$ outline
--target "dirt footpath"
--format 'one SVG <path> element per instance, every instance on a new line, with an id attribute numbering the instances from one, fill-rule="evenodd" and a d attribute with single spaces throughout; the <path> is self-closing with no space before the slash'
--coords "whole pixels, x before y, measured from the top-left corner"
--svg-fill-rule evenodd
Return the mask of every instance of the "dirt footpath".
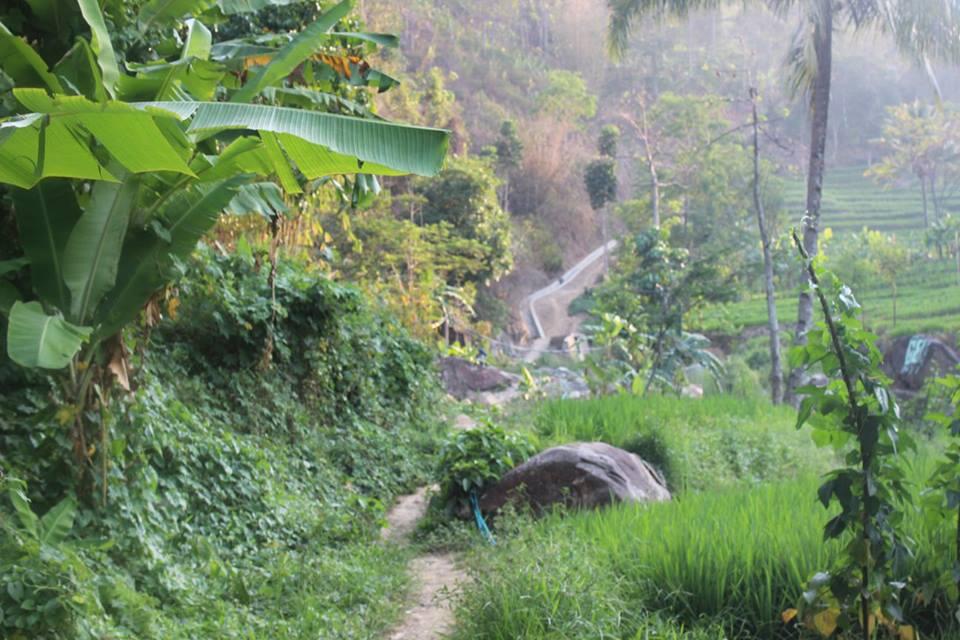
<path id="1" fill-rule="evenodd" d="M 453 628 L 452 594 L 466 579 L 466 574 L 457 567 L 456 555 L 451 553 L 428 553 L 413 559 L 409 568 L 414 581 L 413 596 L 400 624 L 387 634 L 387 640 L 438 640 L 445 637 Z M 387 515 L 388 526 L 382 532 L 383 540 L 404 545 L 420 520 L 425 515 L 427 508 L 427 487 L 423 487 L 413 494 L 401 497 Z"/>

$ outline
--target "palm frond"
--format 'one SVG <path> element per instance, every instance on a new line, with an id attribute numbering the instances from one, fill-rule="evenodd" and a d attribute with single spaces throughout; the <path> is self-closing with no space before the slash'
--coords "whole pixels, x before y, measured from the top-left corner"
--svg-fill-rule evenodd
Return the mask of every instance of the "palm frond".
<path id="1" fill-rule="evenodd" d="M 802 95 L 807 102 L 811 97 L 813 84 L 816 77 L 818 57 L 815 44 L 816 26 L 812 20 L 802 20 L 792 36 L 784 63 L 786 87 L 791 98 L 796 99 Z"/>
<path id="2" fill-rule="evenodd" d="M 608 44 L 611 56 L 615 59 L 619 59 L 626 50 L 628 45 L 629 37 L 638 21 L 645 17 L 661 20 L 671 16 L 684 17 L 694 10 L 716 8 L 726 3 L 730 0 L 606 0 L 611 13 L 608 24 Z"/>
<path id="3" fill-rule="evenodd" d="M 892 35 L 901 50 L 914 56 L 921 63 L 924 58 L 937 59 L 953 62 L 960 61 L 960 2 L 956 0 L 872 0 L 869 4 L 876 4 L 876 24 L 882 30 Z M 851 4 L 863 3 L 868 0 L 847 0 Z"/>

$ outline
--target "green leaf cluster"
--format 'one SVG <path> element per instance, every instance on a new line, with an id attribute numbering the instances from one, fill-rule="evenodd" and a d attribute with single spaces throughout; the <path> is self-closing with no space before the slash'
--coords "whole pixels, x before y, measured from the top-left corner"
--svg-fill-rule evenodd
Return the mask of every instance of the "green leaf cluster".
<path id="1" fill-rule="evenodd" d="M 486 419 L 477 427 L 451 434 L 440 448 L 436 476 L 441 488 L 441 497 L 448 509 L 462 508 L 466 506 L 471 495 L 479 496 L 488 488 L 493 485 L 508 471 L 521 463 L 534 453 L 534 445 L 524 433 L 508 431 Z"/>
<path id="2" fill-rule="evenodd" d="M 4 26 L 0 46 L 5 47 L 4 71 L 12 78 L 18 114 L 0 121 L 0 182 L 16 187 L 13 200 L 22 247 L 30 266 L 31 291 L 3 282 L 3 307 L 11 310 L 10 355 L 21 365 L 63 369 L 90 339 L 84 362 L 92 363 L 97 346 L 133 319 L 150 296 L 168 280 L 171 260 L 186 256 L 248 182 L 274 179 L 289 193 L 300 193 L 304 182 L 344 174 L 433 174 L 439 170 L 447 145 L 446 132 L 392 124 L 379 119 L 326 113 L 331 104 L 342 104 L 324 89 L 330 73 L 358 85 L 386 89 L 390 84 L 359 61 L 335 56 L 331 46 L 343 41 L 395 46 L 396 40 L 384 35 L 333 31 L 353 9 L 353 0 L 343 0 L 315 19 L 293 38 L 241 39 L 216 43 L 202 19 L 261 8 L 274 2 L 148 2 L 135 20 L 142 28 L 183 26 L 186 38 L 176 50 L 158 46 L 155 56 L 135 63 L 136 48 L 117 51 L 107 24 L 128 22 L 131 17 L 113 4 L 79 0 L 54 8 L 46 3 L 28 3 L 26 24 L 47 34 L 35 49 Z M 245 210 L 267 210 L 254 192 L 244 188 Z M 298 108 L 262 103 L 268 96 L 284 105 L 291 89 L 297 92 Z M 35 297 L 46 318 L 17 302 Z M 63 24 L 76 44 L 65 53 Z M 82 396 L 87 383 L 80 381 L 77 390 Z"/>

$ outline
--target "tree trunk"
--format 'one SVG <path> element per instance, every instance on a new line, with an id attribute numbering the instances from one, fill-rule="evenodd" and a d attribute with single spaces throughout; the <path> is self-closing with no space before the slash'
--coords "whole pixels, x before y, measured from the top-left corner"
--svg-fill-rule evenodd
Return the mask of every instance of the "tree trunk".
<path id="1" fill-rule="evenodd" d="M 960 232 L 955 232 L 955 244 L 954 248 L 956 264 L 957 276 L 957 282 L 960 287 Z"/>
<path id="2" fill-rule="evenodd" d="M 602 236 L 603 248 L 603 256 L 604 276 L 605 280 L 609 275 L 609 261 L 607 244 L 608 242 L 607 214 L 608 205 L 605 204 L 601 209 L 600 213 L 601 217 Z"/>
<path id="3" fill-rule="evenodd" d="M 767 306 L 770 340 L 771 374 L 770 372 L 771 397 L 773 404 L 780 404 L 783 400 L 783 375 L 779 325 L 776 306 L 773 262 L 771 252 L 771 240 L 769 235 L 761 191 L 760 182 L 759 122 L 757 106 L 758 91 L 751 87 L 753 138 L 753 193 L 754 203 L 762 246 L 764 265 L 764 282 Z"/>
<path id="4" fill-rule="evenodd" d="M 934 215 L 935 221 L 939 222 L 941 219 L 941 203 L 937 193 L 936 182 L 936 171 L 934 170 L 929 173 L 930 189 L 930 195 L 933 203 Z"/>
<path id="5" fill-rule="evenodd" d="M 641 133 L 644 145 L 650 179 L 652 219 L 654 227 L 659 228 L 661 223 L 660 216 L 660 188 L 654 153 L 651 144 L 646 112 L 646 106 L 641 103 L 641 124 L 642 128 Z"/>
<path id="6" fill-rule="evenodd" d="M 897 319 L 897 289 L 896 280 L 892 284 L 892 298 L 893 316 L 892 320 L 893 328 L 896 329 Z"/>
<path id="7" fill-rule="evenodd" d="M 825 155 L 828 130 L 828 114 L 830 98 L 832 58 L 833 0 L 817 0 L 820 4 L 819 13 L 820 21 L 816 23 L 814 33 L 814 46 L 817 58 L 816 76 L 813 81 L 811 100 L 811 134 L 807 184 L 806 213 L 803 220 L 803 247 L 811 258 L 818 253 L 818 235 L 825 164 Z M 794 345 L 805 345 L 813 322 L 813 299 L 808 287 L 800 293 L 798 304 L 798 321 L 794 341 Z M 794 391 L 799 385 L 805 373 L 802 367 L 791 371 L 788 386 L 788 399 L 793 403 L 797 402 Z M 809 282 L 809 277 L 805 269 L 802 278 Z"/>
<path id="8" fill-rule="evenodd" d="M 924 225 L 925 230 L 930 228 L 929 227 L 928 200 L 927 195 L 927 188 L 925 178 L 922 174 L 921 177 L 921 189 L 923 213 Z"/>

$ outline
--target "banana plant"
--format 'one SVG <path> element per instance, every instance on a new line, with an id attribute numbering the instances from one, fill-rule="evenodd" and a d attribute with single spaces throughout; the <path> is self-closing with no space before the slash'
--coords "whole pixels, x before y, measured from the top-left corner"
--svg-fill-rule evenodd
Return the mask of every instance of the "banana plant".
<path id="1" fill-rule="evenodd" d="M 107 28 L 108 21 L 97 0 L 33 0 L 34 18 L 42 21 L 44 7 L 81 16 L 90 37 L 79 36 L 66 52 L 51 59 L 0 23 L 0 70 L 16 84 L 11 93 L 18 113 L 0 121 L 0 184 L 8 186 L 23 255 L 0 263 L 0 314 L 7 315 L 7 356 L 22 367 L 65 371 L 64 390 L 76 410 L 75 448 L 79 459 L 89 455 L 81 416 L 92 401 L 98 375 L 110 366 L 111 355 L 105 348 L 165 283 L 173 260 L 188 255 L 223 212 L 274 210 L 272 203 L 258 201 L 274 191 L 263 188 L 265 180 L 294 195 L 308 182 L 346 175 L 363 176 L 356 184 L 377 186 L 372 175 L 435 174 L 442 166 L 449 139 L 446 131 L 395 124 L 371 116 L 328 89 L 336 84 L 316 79 L 338 73 L 355 86 L 389 87 L 387 76 L 373 72 L 360 56 L 338 57 L 330 53 L 338 45 L 395 44 L 389 36 L 332 31 L 353 9 L 353 0 L 343 0 L 296 35 L 214 44 L 210 29 L 194 16 L 268 4 L 268 0 L 165 0 L 148 2 L 139 17 L 153 26 L 176 19 L 185 35 L 180 51 L 168 59 L 120 65 Z"/>

